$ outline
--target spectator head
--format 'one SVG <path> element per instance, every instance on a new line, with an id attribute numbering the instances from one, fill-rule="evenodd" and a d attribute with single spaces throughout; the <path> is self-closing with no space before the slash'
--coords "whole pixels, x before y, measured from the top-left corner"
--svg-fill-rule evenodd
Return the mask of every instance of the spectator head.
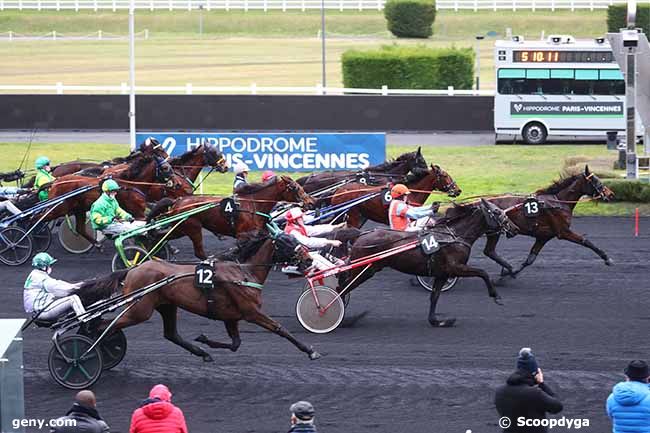
<path id="1" fill-rule="evenodd" d="M 304 401 L 298 401 L 290 406 L 290 411 L 292 415 L 291 420 L 291 424 L 310 424 L 314 422 L 315 411 L 313 406 L 310 402 Z"/>
<path id="2" fill-rule="evenodd" d="M 166 385 L 159 384 L 154 386 L 151 390 L 149 394 L 149 398 L 155 398 L 159 399 L 163 401 L 171 402 L 172 394 Z"/>
<path id="3" fill-rule="evenodd" d="M 648 364 L 642 360 L 635 360 L 631 361 L 625 369 L 624 372 L 627 377 L 629 381 L 635 381 L 644 383 L 648 383 L 650 375 Z"/>
<path id="4" fill-rule="evenodd" d="M 527 372 L 534 376 L 536 375 L 539 369 L 535 356 L 532 352 L 531 348 L 524 347 L 520 350 L 517 358 L 516 365 L 517 370 L 522 370 Z"/>
<path id="5" fill-rule="evenodd" d="M 96 408 L 96 398 L 93 392 L 89 390 L 82 390 L 76 394 L 75 402 L 83 406 L 91 408 Z"/>

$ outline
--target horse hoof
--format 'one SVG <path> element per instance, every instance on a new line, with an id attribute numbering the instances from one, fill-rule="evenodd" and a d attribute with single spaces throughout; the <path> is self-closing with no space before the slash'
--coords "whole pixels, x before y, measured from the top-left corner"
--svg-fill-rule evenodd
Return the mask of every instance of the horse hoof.
<path id="1" fill-rule="evenodd" d="M 612 259 L 608 258 L 605 260 L 605 264 L 608 266 L 612 266 L 614 263 Z"/>
<path id="2" fill-rule="evenodd" d="M 203 334 L 200 335 L 193 340 L 202 343 L 206 344 L 208 340 L 207 337 Z"/>
<path id="3" fill-rule="evenodd" d="M 432 327 L 441 328 L 446 328 L 453 327 L 457 319 L 453 318 L 452 318 L 441 320 L 429 319 L 429 323 L 430 323 Z"/>
<path id="4" fill-rule="evenodd" d="M 494 302 L 498 305 L 503 306 L 504 304 L 502 299 L 501 296 L 497 295 L 493 297 Z"/>
<path id="5" fill-rule="evenodd" d="M 309 355 L 310 360 L 316 360 L 322 357 L 322 355 L 316 351 L 312 351 Z"/>
<path id="6" fill-rule="evenodd" d="M 206 354 L 202 356 L 203 361 L 206 362 L 212 362 L 214 361 L 212 357 L 208 354 Z"/>

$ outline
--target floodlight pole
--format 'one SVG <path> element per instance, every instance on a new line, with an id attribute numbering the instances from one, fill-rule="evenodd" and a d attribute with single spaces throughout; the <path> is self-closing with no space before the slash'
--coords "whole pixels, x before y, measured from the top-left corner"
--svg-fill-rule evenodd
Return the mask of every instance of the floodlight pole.
<path id="1" fill-rule="evenodd" d="M 476 53 L 476 90 L 480 90 L 480 42 L 484 39 L 484 35 L 476 35 L 477 46 Z"/>
<path id="2" fill-rule="evenodd" d="M 635 44 L 626 47 L 625 41 L 623 41 L 624 50 L 626 53 L 625 57 L 626 65 L 626 171 L 628 179 L 638 179 L 638 162 L 636 152 L 636 85 L 636 55 L 638 50 Z M 628 11 L 627 20 L 628 30 L 635 30 L 636 10 L 636 0 L 628 0 Z"/>
<path id="3" fill-rule="evenodd" d="M 322 48 L 321 46 L 322 54 L 322 82 L 323 92 L 325 95 L 327 86 L 326 81 L 326 47 L 325 24 L 325 0 L 321 0 L 321 42 Z"/>
<path id="4" fill-rule="evenodd" d="M 129 52 L 130 56 L 129 63 L 129 86 L 130 90 L 129 97 L 129 121 L 130 143 L 130 148 L 133 152 L 136 148 L 136 116 L 135 93 L 135 25 L 134 21 L 135 5 L 134 0 L 130 0 L 129 9 Z"/>

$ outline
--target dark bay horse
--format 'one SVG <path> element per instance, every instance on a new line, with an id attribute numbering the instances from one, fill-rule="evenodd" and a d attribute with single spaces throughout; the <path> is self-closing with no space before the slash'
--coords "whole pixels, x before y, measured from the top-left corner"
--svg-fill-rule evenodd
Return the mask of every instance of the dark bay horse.
<path id="1" fill-rule="evenodd" d="M 239 241 L 237 250 L 225 257 L 226 261 L 216 261 L 211 265 L 214 271 L 213 288 L 208 291 L 194 287 L 194 276 L 195 266 L 171 264 L 163 261 L 149 261 L 131 270 L 114 272 L 110 277 L 86 283 L 78 292 L 84 304 L 89 305 L 100 299 L 108 298 L 115 291 L 120 291 L 120 281 L 125 281 L 120 293 L 126 295 L 169 276 L 181 274 L 191 274 L 144 296 L 116 322 L 114 330 L 138 324 L 148 320 L 156 310 L 162 316 L 165 338 L 207 361 L 212 361 L 212 357 L 199 347 L 182 338 L 177 332 L 177 308 L 214 320 L 223 321 L 232 342 L 228 344 L 210 340 L 203 334 L 195 340 L 212 348 L 222 348 L 237 351 L 241 343 L 238 325 L 241 319 L 253 323 L 287 339 L 312 360 L 318 359 L 321 355 L 312 348 L 300 342 L 281 325 L 262 311 L 262 287 L 274 263 L 293 263 L 304 269 L 311 265 L 311 258 L 292 236 L 281 233 L 272 236 L 264 232 Z M 109 320 L 98 325 L 97 332 L 105 328 Z"/>
<path id="2" fill-rule="evenodd" d="M 432 191 L 441 191 L 452 197 L 458 196 L 462 191 L 448 173 L 437 165 L 431 165 L 430 169 L 416 169 L 408 175 L 405 181 L 406 186 L 413 191 L 409 196 L 409 203 L 424 204 Z M 384 204 L 383 197 L 379 195 L 354 207 L 348 211 L 348 225 L 359 228 L 369 219 L 384 224 L 388 224 L 388 205 Z M 337 205 L 361 197 L 372 192 L 381 191 L 388 187 L 370 187 L 358 182 L 353 182 L 338 188 L 331 199 L 331 205 Z"/>
<path id="3" fill-rule="evenodd" d="M 479 202 L 463 205 L 457 205 L 449 211 L 445 217 L 437 221 L 434 226 L 426 229 L 421 233 L 399 231 L 387 229 L 375 229 L 360 236 L 352 246 L 350 253 L 350 260 L 361 258 L 412 242 L 417 242 L 421 235 L 433 234 L 440 247 L 431 255 L 427 255 L 419 245 L 402 253 L 391 255 L 372 264 L 369 268 L 359 267 L 340 275 L 337 291 L 341 293 L 345 288 L 347 293 L 384 268 L 388 267 L 410 275 L 419 275 L 435 277 L 430 303 L 428 319 L 433 327 L 450 327 L 456 322 L 453 318 L 439 320 L 435 309 L 444 283 L 451 277 L 477 277 L 482 279 L 487 287 L 489 296 L 499 303 L 500 298 L 488 274 L 484 270 L 467 265 L 472 246 L 479 237 L 489 232 L 504 232 L 509 236 L 515 235 L 517 229 L 502 210 L 485 200 Z"/>
<path id="4" fill-rule="evenodd" d="M 311 193 L 328 187 L 342 181 L 353 181 L 358 180 L 359 176 L 365 176 L 368 180 L 368 184 L 385 184 L 392 181 L 400 182 L 403 176 L 416 168 L 427 169 L 427 163 L 421 153 L 421 147 L 417 151 L 406 153 L 393 160 L 374 166 L 369 167 L 364 170 L 356 172 L 352 171 L 327 171 L 316 173 L 297 179 L 297 182 L 303 187 L 306 192 Z"/>
<path id="5" fill-rule="evenodd" d="M 526 260 L 516 270 L 496 253 L 496 248 L 500 235 L 496 233 L 489 236 L 483 253 L 502 266 L 502 275 L 509 275 L 514 276 L 533 263 L 546 243 L 554 238 L 565 240 L 588 248 L 595 252 L 607 265 L 611 265 L 612 261 L 607 254 L 582 235 L 573 232 L 570 228 L 574 209 L 581 197 L 588 196 L 608 201 L 614 196 L 613 192 L 603 184 L 598 177 L 585 166 L 585 172 L 563 178 L 546 188 L 541 189 L 530 195 L 538 200 L 540 211 L 537 217 L 525 217 L 524 204 L 528 197 L 515 197 L 509 196 L 492 198 L 490 201 L 506 211 L 508 216 L 517 227 L 520 234 L 534 237 L 535 241 Z"/>
<path id="6" fill-rule="evenodd" d="M 277 176 L 264 183 L 253 183 L 240 187 L 235 199 L 238 204 L 236 212 L 228 214 L 220 205 L 193 216 L 181 224 L 169 235 L 168 239 L 175 239 L 185 236 L 189 236 L 193 244 L 195 256 L 201 259 L 206 259 L 207 255 L 204 249 L 202 232 L 203 228 L 217 235 L 236 236 L 250 231 L 262 229 L 269 219 L 262 214 L 269 214 L 275 204 L 281 201 L 292 202 L 297 202 L 308 208 L 313 207 L 314 201 L 302 188 L 299 184 L 287 176 Z M 175 200 L 163 199 L 156 204 L 149 215 L 148 221 L 161 217 L 174 215 L 208 203 L 220 204 L 224 197 L 194 195 Z"/>
<path id="7" fill-rule="evenodd" d="M 228 167 L 227 162 L 224 156 L 216 147 L 203 144 L 191 150 L 190 150 L 179 156 L 171 158 L 169 162 L 176 173 L 180 174 L 191 182 L 194 183 L 203 168 L 207 167 L 220 173 L 224 173 L 228 172 Z"/>

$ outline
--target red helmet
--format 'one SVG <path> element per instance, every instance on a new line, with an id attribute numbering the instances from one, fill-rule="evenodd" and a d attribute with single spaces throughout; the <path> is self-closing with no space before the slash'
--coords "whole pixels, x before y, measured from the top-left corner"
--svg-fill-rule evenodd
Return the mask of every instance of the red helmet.
<path id="1" fill-rule="evenodd" d="M 296 207 L 294 207 L 289 210 L 286 214 L 286 218 L 287 222 L 292 223 L 299 219 L 303 218 L 303 212 L 300 208 Z"/>
<path id="2" fill-rule="evenodd" d="M 267 171 L 264 171 L 261 178 L 262 182 L 265 182 L 271 179 L 276 176 L 274 172 L 270 170 L 265 170 Z"/>
<path id="3" fill-rule="evenodd" d="M 403 184 L 397 184 L 391 188 L 390 194 L 392 198 L 396 198 L 400 197 L 404 195 L 410 194 L 410 192 L 407 186 Z"/>

